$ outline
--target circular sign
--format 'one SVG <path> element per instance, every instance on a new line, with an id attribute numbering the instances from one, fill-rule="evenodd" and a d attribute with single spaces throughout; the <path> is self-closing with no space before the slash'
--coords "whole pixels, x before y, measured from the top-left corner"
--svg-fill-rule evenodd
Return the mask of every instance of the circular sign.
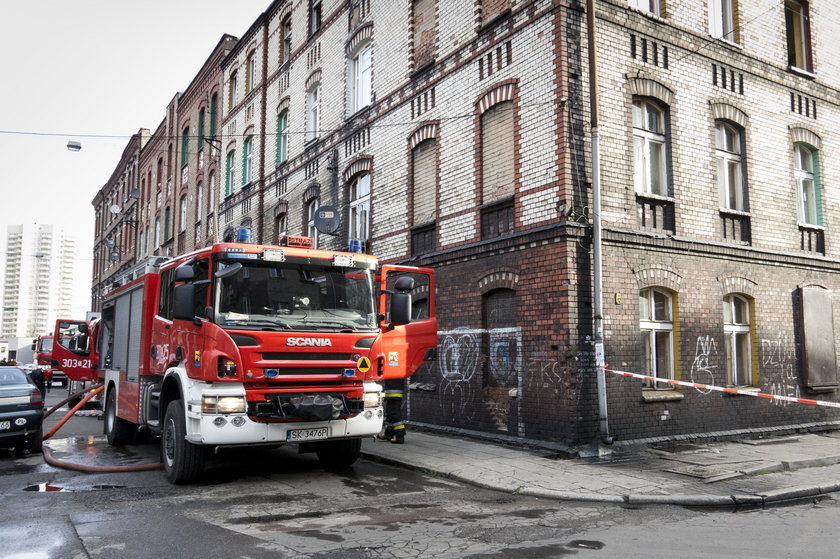
<path id="1" fill-rule="evenodd" d="M 334 234 L 340 227 L 339 211 L 333 206 L 326 205 L 318 208 L 315 213 L 314 220 L 314 225 L 318 231 L 327 234 Z"/>
<path id="2" fill-rule="evenodd" d="M 357 363 L 357 367 L 361 373 L 366 373 L 370 368 L 370 360 L 366 357 L 361 357 Z"/>

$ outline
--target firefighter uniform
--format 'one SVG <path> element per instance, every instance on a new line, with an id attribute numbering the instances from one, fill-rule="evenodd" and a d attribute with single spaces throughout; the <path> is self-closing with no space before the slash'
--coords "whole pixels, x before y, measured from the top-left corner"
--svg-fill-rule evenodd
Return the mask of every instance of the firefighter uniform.
<path id="1" fill-rule="evenodd" d="M 403 418 L 402 410 L 403 398 L 405 391 L 406 379 L 388 379 L 383 382 L 384 388 L 385 426 L 384 432 L 379 434 L 377 437 L 382 440 L 386 440 L 392 443 L 400 444 L 404 443 L 405 433 L 405 422 Z"/>

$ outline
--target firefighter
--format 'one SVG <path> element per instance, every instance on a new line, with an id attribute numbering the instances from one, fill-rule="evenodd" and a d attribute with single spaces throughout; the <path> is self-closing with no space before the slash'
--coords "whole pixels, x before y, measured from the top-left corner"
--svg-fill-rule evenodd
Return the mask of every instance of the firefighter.
<path id="1" fill-rule="evenodd" d="M 32 370 L 29 374 L 30 377 L 36 385 L 41 393 L 42 399 L 44 399 L 46 395 L 46 381 L 43 369 L 37 367 Z"/>
<path id="2" fill-rule="evenodd" d="M 384 386 L 385 427 L 384 432 L 377 435 L 378 439 L 387 441 L 397 444 L 403 444 L 405 440 L 405 422 L 403 419 L 402 406 L 405 389 L 406 379 L 388 379 L 383 382 Z"/>

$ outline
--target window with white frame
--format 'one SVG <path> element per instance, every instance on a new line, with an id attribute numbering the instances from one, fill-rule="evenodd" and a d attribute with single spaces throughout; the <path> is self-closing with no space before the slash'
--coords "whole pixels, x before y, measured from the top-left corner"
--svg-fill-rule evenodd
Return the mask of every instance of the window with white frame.
<path id="1" fill-rule="evenodd" d="M 351 66 L 352 78 L 350 82 L 352 86 L 351 99 L 352 112 L 354 113 L 369 105 L 372 100 L 372 43 L 368 42 L 358 50 L 351 60 Z"/>
<path id="2" fill-rule="evenodd" d="M 736 26 L 736 20 L 738 5 L 737 0 L 709 0 L 710 33 L 713 37 L 718 38 L 735 43 L 739 42 Z"/>
<path id="3" fill-rule="evenodd" d="M 277 121 L 277 131 L 276 160 L 276 164 L 280 164 L 286 161 L 288 157 L 288 141 L 289 133 L 288 110 L 284 109 L 278 114 Z"/>
<path id="4" fill-rule="evenodd" d="M 715 150 L 717 170 L 717 179 L 719 188 L 721 208 L 739 211 L 746 211 L 743 183 L 743 169 L 741 132 L 735 127 L 725 122 L 717 122 L 715 130 Z"/>
<path id="5" fill-rule="evenodd" d="M 256 82 L 256 52 L 252 51 L 247 57 L 246 70 L 246 74 L 245 93 L 246 95 L 253 90 Z"/>
<path id="6" fill-rule="evenodd" d="M 225 170 L 226 174 L 225 181 L 225 197 L 229 196 L 233 193 L 234 177 L 234 172 L 235 152 L 236 151 L 232 150 L 228 152 L 226 159 L 226 166 Z"/>
<path id="7" fill-rule="evenodd" d="M 287 235 L 288 228 L 287 223 L 287 212 L 282 212 L 276 216 L 275 221 L 275 242 L 279 243 L 279 239 Z"/>
<path id="8" fill-rule="evenodd" d="M 662 16 L 662 5 L 665 0 L 628 0 L 630 6 L 642 11 L 650 13 L 658 16 Z"/>
<path id="9" fill-rule="evenodd" d="M 314 198 L 308 202 L 306 206 L 307 226 L 307 235 L 313 239 L 313 248 L 318 248 L 318 232 L 315 226 L 315 219 L 317 211 L 319 207 L 319 199 Z"/>
<path id="10" fill-rule="evenodd" d="M 724 340 L 726 359 L 727 381 L 730 386 L 752 386 L 751 308 L 750 301 L 741 295 L 733 294 L 724 297 L 723 302 L 724 326 Z"/>
<path id="11" fill-rule="evenodd" d="M 186 232 L 187 216 L 187 200 L 186 196 L 181 196 L 179 204 L 179 232 Z"/>
<path id="12" fill-rule="evenodd" d="M 803 144 L 794 144 L 794 173 L 797 189 L 799 212 L 799 219 L 802 224 L 822 226 L 822 207 L 817 179 L 818 173 L 818 159 L 816 151 Z"/>
<path id="13" fill-rule="evenodd" d="M 638 99 L 633 101 L 632 110 L 633 138 L 634 142 L 634 178 L 636 193 L 668 196 L 667 176 L 666 149 L 665 111 L 658 104 L 648 99 Z"/>
<path id="14" fill-rule="evenodd" d="M 248 136 L 243 143 L 243 167 L 242 184 L 246 185 L 250 183 L 252 179 L 253 161 L 253 136 Z"/>
<path id="15" fill-rule="evenodd" d="M 160 218 L 159 216 L 155 218 L 154 233 L 154 247 L 156 248 L 160 247 L 161 239 L 161 227 Z"/>
<path id="16" fill-rule="evenodd" d="M 788 60 L 788 66 L 808 71 L 812 71 L 810 41 L 810 30 L 808 10 L 808 3 L 803 0 L 785 0 L 784 5 Z"/>
<path id="17" fill-rule="evenodd" d="M 204 188 L 202 182 L 198 182 L 196 188 L 196 211 L 195 213 L 196 217 L 195 221 L 201 221 L 201 220 L 205 213 L 204 200 Z"/>
<path id="18" fill-rule="evenodd" d="M 674 357 L 674 331 L 673 296 L 670 292 L 660 288 L 646 288 L 641 291 L 639 299 L 640 323 L 645 374 L 656 379 L 674 380 L 675 376 Z M 645 386 L 649 388 L 662 389 L 674 389 L 672 384 L 650 381 L 645 381 Z"/>
<path id="19" fill-rule="evenodd" d="M 321 109 L 320 105 L 321 89 L 320 84 L 316 84 L 307 91 L 307 109 L 306 132 L 306 140 L 309 141 L 315 139 L 319 136 L 320 126 L 320 115 Z"/>
<path id="20" fill-rule="evenodd" d="M 228 88 L 228 108 L 231 109 L 237 104 L 237 73 L 238 72 L 234 71 L 230 74 Z"/>
<path id="21" fill-rule="evenodd" d="M 215 171 L 211 171 L 209 175 L 208 186 L 208 204 L 207 209 L 208 213 L 213 213 L 215 210 L 216 188 L 216 178 Z"/>
<path id="22" fill-rule="evenodd" d="M 370 192 L 370 173 L 364 173 L 357 176 L 350 184 L 349 197 L 349 238 L 363 241 L 367 241 L 369 234 Z"/>
<path id="23" fill-rule="evenodd" d="M 310 35 L 313 35 L 319 31 L 322 25 L 322 0 L 310 0 Z"/>

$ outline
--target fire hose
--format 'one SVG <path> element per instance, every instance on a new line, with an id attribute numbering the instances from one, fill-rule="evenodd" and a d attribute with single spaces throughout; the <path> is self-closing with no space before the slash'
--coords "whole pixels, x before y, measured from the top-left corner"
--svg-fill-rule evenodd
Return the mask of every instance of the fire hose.
<path id="1" fill-rule="evenodd" d="M 45 461 L 53 466 L 76 471 L 95 473 L 111 473 L 145 471 L 158 469 L 162 468 L 162 463 L 156 463 L 120 466 L 100 466 L 79 464 L 54 458 L 51 452 L 47 446 L 43 446 L 42 451 Z M 43 436 L 43 440 L 49 439 L 80 409 L 91 399 L 103 390 L 104 385 L 100 383 L 92 387 L 86 388 L 70 396 L 46 412 L 45 418 L 66 403 L 82 396 L 87 393 L 48 433 Z"/>

